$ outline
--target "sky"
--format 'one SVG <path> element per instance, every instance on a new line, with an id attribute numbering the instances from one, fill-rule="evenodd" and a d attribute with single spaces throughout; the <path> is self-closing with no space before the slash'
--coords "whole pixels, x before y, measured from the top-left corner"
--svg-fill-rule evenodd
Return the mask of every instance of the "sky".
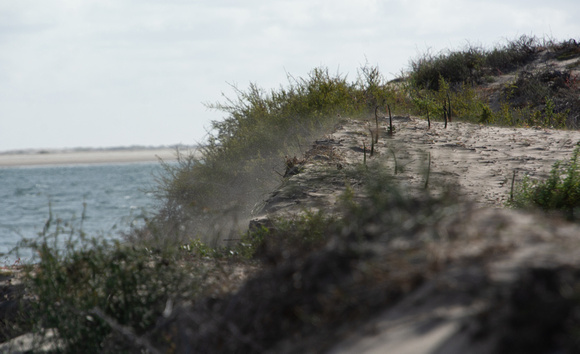
<path id="1" fill-rule="evenodd" d="M 576 0 L 489 0 L 481 1 L 459 0 L 287 0 L 10 0 L 0 0 L 0 151 L 27 149 L 54 149 L 83 147 L 152 146 L 203 143 L 212 120 L 221 120 L 226 113 L 208 109 L 206 103 L 224 102 L 224 97 L 235 97 L 233 87 L 244 90 L 252 82 L 265 89 L 277 88 L 288 83 L 287 76 L 304 77 L 314 68 L 325 67 L 354 81 L 359 68 L 366 63 L 378 67 L 388 80 L 408 69 L 411 60 L 428 51 L 435 54 L 448 49 L 462 49 L 469 44 L 490 47 L 524 35 L 560 40 L 580 37 L 580 1 Z"/>

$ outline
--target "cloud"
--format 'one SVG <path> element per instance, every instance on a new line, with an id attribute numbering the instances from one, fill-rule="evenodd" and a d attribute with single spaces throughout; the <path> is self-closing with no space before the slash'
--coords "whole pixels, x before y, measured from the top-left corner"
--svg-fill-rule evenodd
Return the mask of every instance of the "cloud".
<path id="1" fill-rule="evenodd" d="M 21 0 L 0 2 L 0 150 L 28 146 L 69 146 L 79 143 L 106 145 L 186 142 L 202 138 L 210 120 L 221 118 L 221 112 L 208 112 L 201 102 L 220 100 L 220 92 L 232 93 L 227 83 L 238 84 L 243 90 L 250 81 L 269 89 L 285 83 L 287 72 L 295 76 L 303 76 L 316 66 L 327 66 L 332 71 L 339 70 L 354 79 L 357 68 L 367 60 L 387 74 L 396 74 L 407 65 L 409 59 L 428 48 L 436 52 L 445 48 L 458 48 L 469 42 L 489 46 L 505 38 L 512 39 L 522 34 L 551 35 L 560 38 L 580 34 L 580 25 L 576 19 L 580 6 L 576 1 L 519 1 L 400 0 L 390 1 L 364 0 L 355 2 L 343 0 L 244 1 L 224 0 L 203 1 L 177 0 L 156 1 L 148 0 Z M 34 132 L 16 137 L 5 129 L 24 132 L 23 124 L 34 128 Z M 133 131 L 125 140 L 115 127 Z"/>

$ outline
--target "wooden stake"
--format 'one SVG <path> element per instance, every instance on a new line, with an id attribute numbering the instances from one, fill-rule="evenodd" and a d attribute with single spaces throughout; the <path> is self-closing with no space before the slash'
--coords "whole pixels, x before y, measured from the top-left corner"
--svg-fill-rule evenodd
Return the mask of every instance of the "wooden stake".
<path id="1" fill-rule="evenodd" d="M 393 136 L 392 135 L 394 134 L 394 130 L 392 122 L 392 116 L 390 106 L 391 105 L 387 104 L 387 108 L 389 115 L 389 135 Z"/>

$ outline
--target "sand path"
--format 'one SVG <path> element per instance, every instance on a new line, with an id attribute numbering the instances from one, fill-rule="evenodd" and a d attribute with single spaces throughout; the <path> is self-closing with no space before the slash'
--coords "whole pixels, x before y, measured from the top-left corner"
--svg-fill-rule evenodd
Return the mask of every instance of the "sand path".
<path id="1" fill-rule="evenodd" d="M 512 181 L 515 171 L 515 182 L 521 181 L 526 174 L 533 178 L 547 178 L 554 163 L 559 160 L 568 160 L 580 140 L 580 131 L 528 128 L 517 128 L 486 126 L 461 122 L 451 122 L 446 129 L 442 122 L 432 122 L 430 130 L 426 120 L 416 117 L 399 117 L 393 119 L 395 134 L 391 136 L 387 135 L 388 119 L 380 119 L 380 138 L 372 158 L 367 151 L 367 163 L 380 162 L 393 172 L 397 169 L 396 177 L 405 183 L 417 187 L 424 186 L 429 169 L 429 188 L 434 191 L 443 186 L 455 186 L 460 194 L 480 206 L 503 207 L 510 196 Z M 298 213 L 305 209 L 315 209 L 332 210 L 345 189 L 345 180 L 349 181 L 348 175 L 342 172 L 364 160 L 364 146 L 369 152 L 370 140 L 369 127 L 374 126 L 374 119 L 367 121 L 345 119 L 332 133 L 316 141 L 305 154 L 306 160 L 300 173 L 292 176 L 267 198 L 261 207 L 256 209 L 254 222 L 276 215 L 284 215 Z M 357 187 L 356 178 L 350 178 L 351 187 Z"/>
<path id="2" fill-rule="evenodd" d="M 395 124 L 396 132 L 394 136 L 383 143 L 383 147 L 379 146 L 379 150 L 395 148 L 408 154 L 406 161 L 421 161 L 421 154 L 431 153 L 430 172 L 432 176 L 445 177 L 448 181 L 455 182 L 460 186 L 460 192 L 477 203 L 492 206 L 501 206 L 509 197 L 512 179 L 515 171 L 517 181 L 521 180 L 526 174 L 533 178 L 546 178 L 556 160 L 568 160 L 575 147 L 580 141 L 580 132 L 573 131 L 546 129 L 493 127 L 460 122 L 450 123 L 445 130 L 442 123 L 433 123 L 431 129 L 427 130 L 427 121 L 416 118 L 401 119 Z"/>

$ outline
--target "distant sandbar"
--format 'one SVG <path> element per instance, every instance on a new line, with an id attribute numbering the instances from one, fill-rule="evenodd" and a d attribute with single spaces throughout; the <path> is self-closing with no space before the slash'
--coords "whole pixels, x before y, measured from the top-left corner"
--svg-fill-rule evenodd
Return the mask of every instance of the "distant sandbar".
<path id="1" fill-rule="evenodd" d="M 161 148 L 157 149 L 145 149 L 99 150 L 76 151 L 78 150 L 47 152 L 34 152 L 0 153 L 0 167 L 34 166 L 51 165 L 92 164 L 121 163 L 146 162 L 153 162 L 157 161 L 161 158 L 165 161 L 171 161 L 176 159 L 176 154 L 175 149 L 169 148 Z"/>

